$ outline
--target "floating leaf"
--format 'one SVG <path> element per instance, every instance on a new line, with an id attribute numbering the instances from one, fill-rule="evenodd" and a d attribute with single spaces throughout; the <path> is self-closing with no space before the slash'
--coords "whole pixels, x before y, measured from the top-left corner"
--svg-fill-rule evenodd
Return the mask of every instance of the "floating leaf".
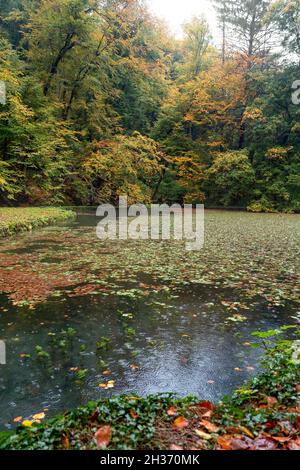
<path id="1" fill-rule="evenodd" d="M 35 421 L 33 420 L 24 420 L 22 423 L 23 426 L 28 427 L 32 427 L 32 425 L 33 425 Z"/>
<path id="2" fill-rule="evenodd" d="M 21 421 L 23 417 L 21 416 L 14 418 L 13 422 L 14 421 L 16 423 L 17 423 Z"/>
<path id="3" fill-rule="evenodd" d="M 43 412 L 33 415 L 33 419 L 36 420 L 41 420 L 45 418 L 45 414 L 46 413 Z"/>

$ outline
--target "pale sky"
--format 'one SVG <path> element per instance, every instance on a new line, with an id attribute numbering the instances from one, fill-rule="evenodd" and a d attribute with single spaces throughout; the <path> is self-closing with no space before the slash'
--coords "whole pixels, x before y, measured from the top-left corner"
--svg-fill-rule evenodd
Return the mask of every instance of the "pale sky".
<path id="1" fill-rule="evenodd" d="M 177 36 L 181 36 L 182 32 L 181 25 L 195 15 L 204 14 L 209 22 L 213 36 L 216 38 L 219 36 L 216 15 L 211 2 L 208 0 L 147 0 L 151 10 L 159 17 L 164 19 L 167 23 L 171 31 Z"/>

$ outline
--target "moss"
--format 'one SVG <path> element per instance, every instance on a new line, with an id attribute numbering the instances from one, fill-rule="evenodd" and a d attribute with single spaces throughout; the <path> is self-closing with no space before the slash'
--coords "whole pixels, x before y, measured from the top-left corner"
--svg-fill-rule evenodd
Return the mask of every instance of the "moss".
<path id="1" fill-rule="evenodd" d="M 32 208 L 26 207 L 10 208 L 4 207 L 6 208 L 0 208 L 0 237 L 6 237 L 20 232 L 31 231 L 32 229 L 56 223 L 62 221 L 75 218 L 75 214 L 73 211 L 61 208 L 48 207 L 42 208 Z"/>

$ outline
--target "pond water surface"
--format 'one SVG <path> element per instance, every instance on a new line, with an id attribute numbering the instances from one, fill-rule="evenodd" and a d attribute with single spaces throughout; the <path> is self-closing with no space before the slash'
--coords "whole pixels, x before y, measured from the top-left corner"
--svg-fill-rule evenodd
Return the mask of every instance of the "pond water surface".
<path id="1" fill-rule="evenodd" d="M 145 394 L 161 392 L 173 392 L 182 396 L 190 394 L 214 401 L 240 387 L 245 380 L 257 372 L 259 351 L 250 346 L 252 331 L 272 329 L 299 321 L 297 253 L 299 249 L 299 216 L 256 215 L 207 211 L 206 246 L 202 253 L 188 255 L 176 242 L 98 242 L 95 236 L 96 218 L 91 214 L 79 214 L 77 220 L 64 227 L 50 227 L 1 242 L 0 301 L 0 338 L 6 341 L 8 363 L 0 368 L 0 428 L 11 428 L 15 417 L 26 418 L 43 411 L 49 416 L 103 397 L 115 394 Z M 235 236 L 240 244 L 232 243 Z"/>

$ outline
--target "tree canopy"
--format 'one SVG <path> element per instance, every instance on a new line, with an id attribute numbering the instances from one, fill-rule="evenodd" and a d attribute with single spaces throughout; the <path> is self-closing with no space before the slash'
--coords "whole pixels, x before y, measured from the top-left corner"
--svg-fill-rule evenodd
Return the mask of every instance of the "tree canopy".
<path id="1" fill-rule="evenodd" d="M 6 104 L 0 104 L 0 199 L 3 204 L 96 204 L 106 201 L 116 202 L 118 195 L 128 193 L 132 202 L 204 202 L 208 205 L 245 207 L 257 211 L 300 210 L 300 107 L 292 101 L 292 84 L 300 78 L 299 62 L 300 46 L 300 1 L 276 0 L 212 0 L 218 15 L 222 40 L 219 48 L 214 40 L 205 17 L 195 17 L 183 26 L 183 38 L 174 38 L 163 23 L 151 14 L 143 0 L 0 0 L 0 80 L 6 83 L 7 97 Z"/>

